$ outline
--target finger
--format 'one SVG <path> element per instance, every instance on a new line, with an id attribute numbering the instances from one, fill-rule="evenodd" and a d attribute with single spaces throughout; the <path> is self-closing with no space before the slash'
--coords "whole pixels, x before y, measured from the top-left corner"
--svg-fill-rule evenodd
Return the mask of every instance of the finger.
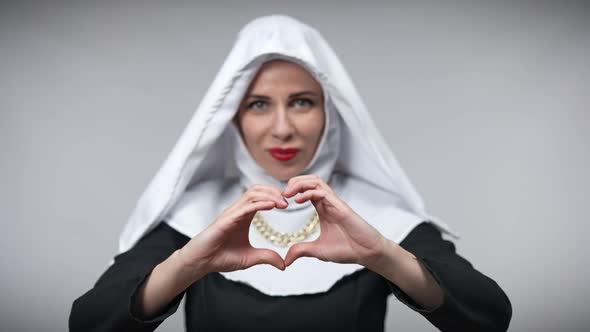
<path id="1" fill-rule="evenodd" d="M 260 264 L 268 264 L 273 266 L 282 271 L 286 270 L 285 269 L 285 264 L 283 260 L 280 255 L 274 251 L 267 249 L 260 249 L 252 248 L 248 250 L 246 264 L 245 268 Z"/>
<path id="2" fill-rule="evenodd" d="M 321 177 L 317 175 L 311 174 L 313 175 L 296 176 L 298 177 L 291 178 L 282 193 L 286 197 L 290 197 L 294 195 L 298 192 L 301 192 L 305 190 L 305 188 L 321 188 L 331 193 L 332 189 Z M 301 189 L 299 187 L 301 183 Z"/>
<path id="3" fill-rule="evenodd" d="M 296 244 L 291 247 L 287 253 L 285 260 L 285 267 L 289 266 L 297 259 L 301 257 L 313 257 L 320 258 L 316 256 L 317 250 L 317 245 L 314 240 L 314 242 L 301 242 Z"/>
<path id="4" fill-rule="evenodd" d="M 318 175 L 314 174 L 308 174 L 304 175 L 301 175 L 290 178 L 287 184 L 287 186 L 288 186 L 296 182 L 303 180 L 319 180 L 324 181 Z"/>
<path id="5" fill-rule="evenodd" d="M 244 194 L 244 200 L 240 203 L 245 204 L 261 201 L 271 201 L 269 200 L 275 201 L 278 208 L 285 208 L 288 206 L 288 202 L 286 200 L 282 195 L 273 193 L 266 191 L 249 191 Z"/>
<path id="6" fill-rule="evenodd" d="M 279 197 L 282 196 L 282 191 L 277 188 L 273 186 L 257 184 L 252 186 L 248 189 L 257 192 L 265 192 L 270 193 Z"/>
<path id="7" fill-rule="evenodd" d="M 310 200 L 313 202 L 314 201 L 318 201 L 327 197 L 329 195 L 328 194 L 325 190 L 321 189 L 315 189 L 313 190 L 308 190 L 304 192 L 299 196 L 295 198 L 295 202 L 300 203 L 300 204 Z"/>
<path id="8" fill-rule="evenodd" d="M 263 201 L 253 202 L 248 204 L 244 206 L 239 210 L 239 214 L 240 216 L 244 216 L 248 214 L 254 213 L 258 211 L 265 210 L 271 210 L 276 207 L 276 202 L 273 200 L 266 200 L 268 201 Z"/>
<path id="9" fill-rule="evenodd" d="M 304 191 L 312 189 L 320 188 L 321 184 L 318 180 L 314 179 L 309 179 L 303 180 L 303 179 L 292 183 L 287 186 L 283 192 L 283 196 L 287 197 L 291 197 L 298 193 L 304 192 Z"/>

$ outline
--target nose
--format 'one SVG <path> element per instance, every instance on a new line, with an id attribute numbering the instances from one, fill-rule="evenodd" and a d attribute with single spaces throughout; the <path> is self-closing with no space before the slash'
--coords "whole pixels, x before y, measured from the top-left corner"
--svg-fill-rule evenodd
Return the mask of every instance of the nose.
<path id="1" fill-rule="evenodd" d="M 294 129 L 295 129 L 287 111 L 284 107 L 279 107 L 281 108 L 276 109 L 274 117 L 273 116 L 272 130 L 271 132 L 273 137 L 278 139 L 282 141 L 288 141 L 293 137 L 294 133 Z"/>

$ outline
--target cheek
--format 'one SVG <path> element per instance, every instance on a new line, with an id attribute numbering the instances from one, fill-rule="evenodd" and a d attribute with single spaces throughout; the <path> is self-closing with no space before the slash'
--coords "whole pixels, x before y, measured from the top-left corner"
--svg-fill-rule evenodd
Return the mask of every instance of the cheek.
<path id="1" fill-rule="evenodd" d="M 248 148 L 250 149 L 259 145 L 258 143 L 260 142 L 264 134 L 265 129 L 260 125 L 260 120 L 253 118 L 249 116 L 243 116 L 240 121 L 240 126 L 244 141 Z"/>
<path id="2" fill-rule="evenodd" d="M 312 119 L 308 122 L 309 125 L 306 131 L 307 131 L 307 135 L 313 143 L 318 144 L 321 138 L 323 131 L 325 123 L 325 120 L 323 110 L 322 112 L 318 114 Z"/>

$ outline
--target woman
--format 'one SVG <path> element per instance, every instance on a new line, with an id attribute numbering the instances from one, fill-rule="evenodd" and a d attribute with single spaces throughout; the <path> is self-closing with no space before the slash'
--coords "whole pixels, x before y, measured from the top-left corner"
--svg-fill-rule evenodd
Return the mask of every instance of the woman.
<path id="1" fill-rule="evenodd" d="M 378 133 L 348 75 L 327 43 L 316 30 L 289 17 L 274 15 L 255 19 L 242 29 L 233 48 L 181 138 L 141 198 L 120 239 L 120 253 L 92 289 L 74 302 L 70 318 L 71 331 L 151 331 L 176 310 L 182 297 L 186 294 L 186 326 L 188 331 L 303 330 L 383 331 L 387 298 L 390 293 L 444 331 L 506 331 L 511 317 L 511 304 L 497 283 L 475 270 L 468 261 L 456 254 L 453 243 L 442 239 L 441 232 L 453 235 L 446 224 L 427 214 L 419 196 Z"/>

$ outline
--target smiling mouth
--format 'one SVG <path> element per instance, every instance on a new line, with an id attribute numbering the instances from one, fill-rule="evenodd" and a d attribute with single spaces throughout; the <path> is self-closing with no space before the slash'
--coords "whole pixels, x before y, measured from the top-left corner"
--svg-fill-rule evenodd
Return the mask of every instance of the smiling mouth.
<path id="1" fill-rule="evenodd" d="M 292 159 L 296 157 L 297 154 L 300 150 L 296 148 L 289 148 L 285 149 L 279 148 L 274 148 L 269 150 L 269 152 L 273 158 L 274 158 L 280 161 L 287 161 Z"/>

